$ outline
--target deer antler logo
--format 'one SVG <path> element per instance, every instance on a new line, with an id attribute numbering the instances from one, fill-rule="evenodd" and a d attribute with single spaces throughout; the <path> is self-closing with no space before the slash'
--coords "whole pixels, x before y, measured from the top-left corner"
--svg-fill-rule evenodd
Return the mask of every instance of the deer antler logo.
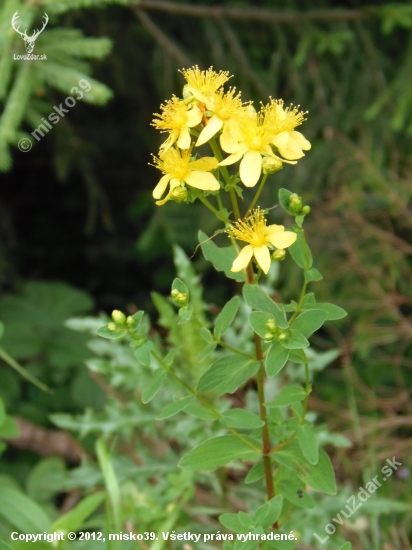
<path id="1" fill-rule="evenodd" d="M 17 10 L 12 19 L 11 23 L 14 30 L 21 35 L 25 43 L 25 48 L 28 53 L 32 53 L 35 45 L 35 42 L 37 38 L 47 25 L 49 19 L 46 13 L 44 15 L 44 20 L 42 28 L 39 30 L 34 31 L 32 36 L 27 36 L 27 28 L 24 32 L 20 32 L 20 26 L 16 27 L 17 22 L 18 18 L 18 12 Z"/>

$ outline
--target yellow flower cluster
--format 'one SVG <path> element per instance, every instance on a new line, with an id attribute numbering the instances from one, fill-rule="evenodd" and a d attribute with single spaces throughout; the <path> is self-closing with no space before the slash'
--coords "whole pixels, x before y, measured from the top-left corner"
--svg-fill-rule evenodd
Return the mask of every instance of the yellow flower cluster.
<path id="1" fill-rule="evenodd" d="M 204 72 L 196 66 L 180 71 L 186 81 L 183 91 L 183 98 L 174 97 L 161 105 L 161 113 L 154 115 L 153 126 L 162 132 L 168 133 L 167 138 L 160 147 L 159 156 L 155 158 L 155 164 L 164 174 L 153 192 L 154 197 L 160 205 L 171 199 L 188 195 L 186 186 L 206 191 L 218 191 L 221 185 L 211 172 L 221 166 L 230 165 L 240 161 L 239 178 L 246 187 L 255 187 L 262 173 L 262 166 L 270 159 L 280 163 L 285 162 L 293 164 L 304 155 L 303 151 L 310 149 L 311 145 L 300 132 L 295 131 L 295 127 L 304 122 L 304 113 L 292 106 L 285 108 L 282 100 L 271 100 L 257 112 L 250 103 L 246 104 L 241 101 L 241 96 L 234 87 L 226 91 L 222 87 L 229 79 L 229 73 L 224 71 L 216 72 L 211 68 Z M 203 145 L 219 135 L 220 146 L 223 152 L 229 155 L 219 162 L 215 157 L 206 157 L 196 160 L 191 157 L 193 148 Z M 169 186 L 169 191 L 164 199 L 160 200 Z M 192 135 L 196 141 L 192 143 Z"/>

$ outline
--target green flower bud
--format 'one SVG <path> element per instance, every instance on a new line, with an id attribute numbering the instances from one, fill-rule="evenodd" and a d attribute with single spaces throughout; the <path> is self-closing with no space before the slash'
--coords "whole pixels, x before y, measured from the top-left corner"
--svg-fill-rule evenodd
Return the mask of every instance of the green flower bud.
<path id="1" fill-rule="evenodd" d="M 179 292 L 177 289 L 173 289 L 171 292 L 172 299 L 173 297 L 174 299 L 178 296 Z"/>
<path id="2" fill-rule="evenodd" d="M 302 198 L 295 193 L 290 196 L 289 200 L 289 204 L 296 214 L 297 214 L 301 213 L 303 205 L 302 204 Z"/>
<path id="3" fill-rule="evenodd" d="M 187 293 L 179 292 L 175 298 L 174 296 L 175 301 L 181 306 L 186 306 L 189 300 L 189 296 Z"/>
<path id="4" fill-rule="evenodd" d="M 273 319 L 269 319 L 266 324 L 265 326 L 270 332 L 270 333 L 274 334 L 278 331 L 278 327 L 276 321 Z"/>
<path id="5" fill-rule="evenodd" d="M 113 322 L 112 322 L 108 324 L 107 327 L 110 331 L 114 331 L 113 332 L 117 330 L 116 324 Z"/>
<path id="6" fill-rule="evenodd" d="M 120 311 L 118 310 L 114 310 L 112 313 L 112 318 L 115 323 L 121 325 L 125 324 L 126 320 L 126 316 Z"/>
<path id="7" fill-rule="evenodd" d="M 185 100 L 190 98 L 194 96 L 193 95 L 189 88 L 188 84 L 185 84 L 183 88 L 183 99 Z"/>
<path id="8" fill-rule="evenodd" d="M 173 200 L 178 203 L 185 202 L 187 198 L 188 194 L 187 190 L 185 187 L 179 186 L 173 189 L 170 194 L 170 199 Z"/>
<path id="9" fill-rule="evenodd" d="M 127 323 L 128 328 L 134 328 L 136 326 L 136 322 L 135 320 L 132 316 L 128 316 L 126 320 L 126 325 Z"/>
<path id="10" fill-rule="evenodd" d="M 288 333 L 284 331 L 281 331 L 278 336 L 278 340 L 281 341 L 285 341 L 288 337 Z"/>
<path id="11" fill-rule="evenodd" d="M 270 341 L 274 339 L 275 338 L 275 334 L 274 334 L 270 332 L 265 334 L 265 340 Z"/>
<path id="12" fill-rule="evenodd" d="M 280 159 L 271 157 L 265 157 L 262 163 L 262 169 L 264 174 L 271 174 L 276 172 L 282 169 L 283 168 L 283 164 Z"/>
<path id="13" fill-rule="evenodd" d="M 310 206 L 306 205 L 304 206 L 303 206 L 302 210 L 302 214 L 307 215 L 309 214 L 311 210 Z"/>
<path id="14" fill-rule="evenodd" d="M 274 251 L 272 255 L 272 259 L 275 261 L 282 261 L 285 259 L 286 255 L 286 251 L 283 249 L 278 249 Z"/>

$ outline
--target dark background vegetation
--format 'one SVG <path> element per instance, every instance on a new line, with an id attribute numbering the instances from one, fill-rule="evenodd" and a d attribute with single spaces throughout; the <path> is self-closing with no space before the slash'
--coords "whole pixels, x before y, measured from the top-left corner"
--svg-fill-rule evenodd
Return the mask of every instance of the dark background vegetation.
<path id="1" fill-rule="evenodd" d="M 334 302 L 348 310 L 348 319 L 333 329 L 330 325 L 313 340 L 320 351 L 338 347 L 342 355 L 317 380 L 311 407 L 353 442 L 353 447 L 333 459 L 340 479 L 355 478 L 372 457 L 383 460 L 394 455 L 406 461 L 411 451 L 412 410 L 410 401 L 412 356 L 411 291 L 412 170 L 411 153 L 412 115 L 412 2 L 300 1 L 204 2 L 169 2 L 176 9 L 154 9 L 149 0 L 137 6 L 109 6 L 103 9 L 74 9 L 56 19 L 62 27 L 81 28 L 87 36 L 110 37 L 114 50 L 103 62 L 94 62 L 93 76 L 113 89 L 113 99 L 103 107 L 80 103 L 27 154 L 13 150 L 13 167 L 0 177 L 0 307 L 7 327 L 4 298 L 21 296 L 28 281 L 61 281 L 88 292 L 95 304 L 78 306 L 85 313 L 125 309 L 134 305 L 153 312 L 149 294 L 152 289 L 168 294 L 174 274 L 171 244 L 179 243 L 190 256 L 196 245 L 198 228 L 210 234 L 215 227 L 201 206 L 170 204 L 156 208 L 150 194 L 160 176 L 149 164 L 161 141 L 150 123 L 161 102 L 181 90 L 183 79 L 177 69 L 194 64 L 230 71 L 245 99 L 265 102 L 268 96 L 281 97 L 309 111 L 302 130 L 313 146 L 295 168 L 287 166 L 269 180 L 263 200 L 276 205 L 279 186 L 298 192 L 313 209 L 307 223 L 308 238 L 324 281 L 316 284 L 320 299 Z M 7 401 L 10 411 L 47 425 L 47 413 L 63 409 L 75 411 L 88 404 L 87 397 L 39 399 L 39 392 L 22 384 Z M 79 362 L 71 361 L 60 369 L 60 378 L 42 368 L 59 362 L 41 351 L 20 354 L 21 361 L 51 384 L 87 384 Z M 197 254 L 193 261 L 204 277 L 207 301 L 221 305 L 235 290 Z M 199 17 L 187 12 L 197 6 L 238 8 L 272 11 L 272 16 L 237 18 L 211 11 Z M 301 283 L 287 262 L 282 268 L 282 298 L 295 297 Z M 399 525 L 400 543 L 384 549 L 407 548 L 407 519 Z M 45 91 L 52 105 L 58 105 L 66 96 L 50 88 Z M 411 478 L 396 487 L 400 498 L 406 497 Z M 33 413 L 36 398 L 42 412 Z M 275 208 L 274 219 L 282 218 Z"/>

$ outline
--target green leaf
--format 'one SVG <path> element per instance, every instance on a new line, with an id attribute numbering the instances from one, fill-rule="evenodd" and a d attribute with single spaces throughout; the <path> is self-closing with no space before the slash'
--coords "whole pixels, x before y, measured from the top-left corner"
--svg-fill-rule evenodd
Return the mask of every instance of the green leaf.
<path id="1" fill-rule="evenodd" d="M 270 528 L 278 519 L 281 513 L 283 504 L 283 497 L 280 493 L 268 502 L 262 505 L 256 512 L 253 518 L 256 526 L 260 526 L 264 529 Z"/>
<path id="2" fill-rule="evenodd" d="M 199 381 L 197 389 L 202 393 L 213 391 L 218 395 L 222 395 L 226 393 L 232 393 L 242 385 L 258 371 L 259 367 L 259 362 L 237 355 L 229 355 L 221 358 L 214 362 L 207 372 L 205 372 Z"/>
<path id="3" fill-rule="evenodd" d="M 115 329 L 117 330 L 111 330 L 107 327 L 109 326 L 108 324 L 104 326 L 97 329 L 96 333 L 100 336 L 107 339 L 118 339 L 123 337 L 127 334 L 127 330 Z"/>
<path id="4" fill-rule="evenodd" d="M 78 505 L 62 516 L 57 519 L 51 528 L 51 532 L 58 531 L 63 531 L 67 532 L 74 531 L 78 531 L 83 525 L 85 521 L 98 507 L 104 500 L 106 495 L 103 491 L 99 493 L 93 494 L 83 499 Z"/>
<path id="5" fill-rule="evenodd" d="M 198 403 L 197 401 L 193 400 L 184 408 L 185 412 L 203 420 L 216 420 L 216 417 L 214 413 Z"/>
<path id="6" fill-rule="evenodd" d="M 12 548 L 3 541 L 0 540 L 0 550 L 12 550 Z"/>
<path id="7" fill-rule="evenodd" d="M 341 550 L 352 550 L 352 544 L 350 542 L 346 542 L 340 549 Z"/>
<path id="8" fill-rule="evenodd" d="M 13 438 L 19 435 L 20 432 L 16 422 L 13 417 L 7 416 L 6 417 L 3 423 L 0 427 L 0 437 L 5 438 Z"/>
<path id="9" fill-rule="evenodd" d="M 299 234 L 296 241 L 288 248 L 292 257 L 298 266 L 305 270 L 309 270 L 312 266 L 313 260 L 311 252 L 302 234 Z"/>
<path id="10" fill-rule="evenodd" d="M 190 451 L 180 460 L 179 465 L 182 469 L 211 471 L 226 464 L 231 461 L 237 459 L 241 459 L 245 461 L 255 461 L 260 457 L 260 453 L 252 449 L 243 441 L 232 435 L 226 435 L 207 440 Z"/>
<path id="11" fill-rule="evenodd" d="M 338 320 L 343 318 L 347 316 L 347 312 L 342 308 L 333 304 L 329 303 L 318 303 L 314 306 L 311 304 L 305 304 L 304 302 L 303 307 L 304 310 L 313 309 L 322 310 L 326 315 L 326 320 L 332 321 L 333 320 Z"/>
<path id="12" fill-rule="evenodd" d="M 179 278 L 175 278 L 173 281 L 172 286 L 172 290 L 177 290 L 178 292 L 183 293 L 189 295 L 189 291 L 187 287 L 184 282 L 180 279 Z"/>
<path id="13" fill-rule="evenodd" d="M 287 361 L 289 356 L 289 350 L 285 348 L 277 341 L 273 342 L 271 347 L 265 358 L 265 364 L 266 372 L 268 377 L 273 377 L 283 368 Z"/>
<path id="14" fill-rule="evenodd" d="M 212 343 L 207 346 L 197 355 L 197 359 L 201 362 L 207 358 L 216 348 L 217 347 L 217 343 Z"/>
<path id="15" fill-rule="evenodd" d="M 263 478 L 265 474 L 264 465 L 262 461 L 259 461 L 251 468 L 247 475 L 245 479 L 245 484 L 249 484 L 259 480 Z"/>
<path id="16" fill-rule="evenodd" d="M 0 396 L 0 427 L 5 422 L 6 418 L 6 413 L 4 403 L 2 398 Z"/>
<path id="17" fill-rule="evenodd" d="M 184 398 L 179 400 L 164 407 L 161 411 L 156 418 L 158 420 L 162 420 L 171 417 L 180 412 L 193 400 L 193 396 L 189 395 Z"/>
<path id="18" fill-rule="evenodd" d="M 316 268 L 312 268 L 304 272 L 304 278 L 307 283 L 315 281 L 319 281 L 323 279 L 323 277 L 320 273 Z"/>
<path id="19" fill-rule="evenodd" d="M 214 335 L 216 339 L 220 339 L 224 334 L 227 330 L 233 321 L 236 315 L 240 304 L 239 296 L 235 296 L 227 302 L 215 320 Z"/>
<path id="20" fill-rule="evenodd" d="M 277 492 L 282 495 L 290 502 L 296 506 L 307 509 L 313 509 L 315 506 L 315 504 L 311 498 L 305 490 L 304 484 L 292 479 L 282 480 L 276 485 Z"/>
<path id="21" fill-rule="evenodd" d="M 118 482 L 104 439 L 100 437 L 95 444 L 95 449 L 100 469 L 103 475 L 105 486 L 109 496 L 110 506 L 109 518 L 113 520 L 113 527 L 120 532 L 121 528 L 121 511 L 120 490 Z"/>
<path id="22" fill-rule="evenodd" d="M 207 237 L 208 236 L 201 231 L 199 231 L 198 236 L 204 258 L 211 262 L 217 271 L 223 271 L 227 277 L 235 280 L 241 282 L 245 281 L 245 274 L 242 272 L 235 273 L 231 271 L 231 267 L 237 255 L 232 246 L 220 248 L 214 244 L 212 240 Z"/>
<path id="23" fill-rule="evenodd" d="M 0 323 L 0 340 L 2 339 L 4 332 L 4 325 L 1 321 Z"/>
<path id="24" fill-rule="evenodd" d="M 154 397 L 160 389 L 166 376 L 166 371 L 162 369 L 159 369 L 154 372 L 152 376 L 152 380 L 143 392 L 141 398 L 143 403 L 146 404 L 150 402 Z"/>
<path id="25" fill-rule="evenodd" d="M 289 203 L 290 202 L 290 198 L 293 193 L 290 191 L 284 188 L 280 188 L 279 191 L 278 195 L 280 204 L 285 211 L 289 214 L 293 216 L 296 216 L 296 212 L 292 209 Z"/>
<path id="26" fill-rule="evenodd" d="M 285 406 L 289 405 L 296 402 L 302 401 L 306 396 L 306 392 L 302 387 L 296 386 L 285 386 L 280 392 L 276 399 L 265 404 L 270 408 Z"/>
<path id="27" fill-rule="evenodd" d="M 202 327 L 199 331 L 200 336 L 208 343 L 210 344 L 214 342 L 214 339 L 213 334 L 209 330 L 204 327 Z"/>
<path id="28" fill-rule="evenodd" d="M 298 315 L 291 325 L 291 328 L 298 331 L 304 335 L 305 337 L 309 337 L 317 330 L 322 326 L 326 319 L 326 314 L 323 310 L 315 308 L 317 309 L 309 309 Z"/>
<path id="29" fill-rule="evenodd" d="M 283 311 L 282 306 L 273 301 L 263 290 L 259 285 L 254 285 L 247 283 L 243 287 L 243 295 L 246 303 L 254 310 L 263 312 L 270 313 L 276 321 L 277 325 L 281 328 L 286 328 L 289 326 Z"/>
<path id="30" fill-rule="evenodd" d="M 150 367 L 152 357 L 151 353 L 153 346 L 153 341 L 148 340 L 140 346 L 134 349 L 133 355 L 139 362 L 145 366 Z"/>
<path id="31" fill-rule="evenodd" d="M 306 423 L 298 427 L 297 435 L 297 439 L 303 454 L 310 464 L 315 465 L 318 463 L 319 457 L 319 449 L 317 441 L 316 436 L 311 425 Z"/>
<path id="32" fill-rule="evenodd" d="M 187 322 L 192 318 L 193 312 L 193 307 L 189 305 L 188 305 L 181 307 L 178 312 L 180 319 L 178 323 L 180 325 L 181 325 Z"/>
<path id="33" fill-rule="evenodd" d="M 274 316 L 268 313 L 261 311 L 252 311 L 249 316 L 249 323 L 251 327 L 261 338 L 265 339 L 265 338 L 269 331 L 266 325 L 269 321 L 274 321 Z"/>
<path id="34" fill-rule="evenodd" d="M 17 489 L 3 482 L 0 482 L 0 515 L 19 530 L 24 533 L 30 533 L 49 532 L 51 521 L 41 507 L 35 502 L 26 496 Z"/>
<path id="35" fill-rule="evenodd" d="M 219 516 L 219 520 L 222 525 L 231 531 L 241 534 L 247 534 L 248 530 L 241 522 L 238 514 L 225 513 Z"/>
<path id="36" fill-rule="evenodd" d="M 310 345 L 308 341 L 303 335 L 302 333 L 294 329 L 289 329 L 287 332 L 287 339 L 280 341 L 281 345 L 287 349 L 292 349 L 290 350 L 307 348 Z"/>
<path id="37" fill-rule="evenodd" d="M 244 429 L 254 429 L 262 427 L 264 424 L 262 420 L 255 414 L 247 410 L 238 408 L 233 408 L 235 409 L 230 409 L 222 413 L 222 420 L 226 426 L 235 428 Z"/>
<path id="38" fill-rule="evenodd" d="M 273 460 L 283 465 L 295 473 L 304 484 L 309 486 L 318 491 L 333 495 L 336 494 L 336 485 L 333 467 L 328 456 L 323 449 L 319 449 L 319 460 L 316 466 L 310 464 L 304 456 L 297 441 L 293 440 L 282 449 L 271 455 Z"/>

